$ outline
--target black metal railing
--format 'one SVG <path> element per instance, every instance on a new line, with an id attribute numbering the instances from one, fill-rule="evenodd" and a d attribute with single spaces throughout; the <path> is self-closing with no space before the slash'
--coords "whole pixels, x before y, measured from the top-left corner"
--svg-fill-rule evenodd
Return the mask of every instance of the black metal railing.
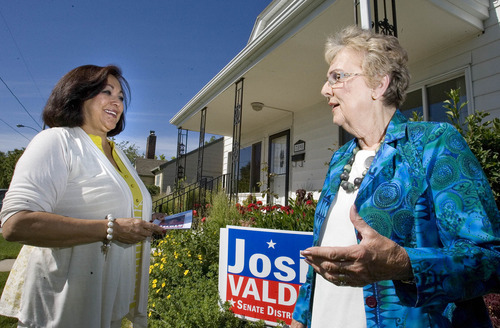
<path id="1" fill-rule="evenodd" d="M 166 196 L 153 201 L 153 212 L 166 213 L 170 215 L 193 209 L 204 208 L 206 204 L 212 202 L 212 195 L 226 188 L 229 180 L 229 173 L 215 178 L 202 178 L 201 181 L 191 184 L 182 188 L 178 188 L 172 193 Z"/>

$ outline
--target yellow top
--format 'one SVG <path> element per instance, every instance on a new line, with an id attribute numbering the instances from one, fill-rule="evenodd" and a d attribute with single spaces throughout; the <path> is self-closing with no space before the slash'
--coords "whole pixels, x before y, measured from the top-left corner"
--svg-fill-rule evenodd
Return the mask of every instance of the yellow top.
<path id="1" fill-rule="evenodd" d="M 133 218 L 142 218 L 142 194 L 135 180 L 127 169 L 118 155 L 115 150 L 115 144 L 112 140 L 108 140 L 112 150 L 112 155 L 118 167 L 118 171 L 129 187 L 132 193 L 134 201 L 134 209 Z M 139 283 L 139 279 L 141 265 L 142 253 L 142 243 L 138 243 L 136 246 L 136 281 L 134 295 L 134 302 L 130 304 L 130 308 L 135 307 L 138 293 Z M 89 136 L 99 149 L 104 153 L 102 146 L 102 141 L 101 137 L 94 135 L 89 135 Z"/>

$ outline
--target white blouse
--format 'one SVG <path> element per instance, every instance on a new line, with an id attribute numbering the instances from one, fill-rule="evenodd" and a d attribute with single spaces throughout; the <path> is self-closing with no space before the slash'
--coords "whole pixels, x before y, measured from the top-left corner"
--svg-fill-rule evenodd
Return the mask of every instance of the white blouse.
<path id="1" fill-rule="evenodd" d="M 134 327 L 147 327 L 147 300 L 150 242 L 143 243 L 139 293 L 135 309 L 129 309 L 134 297 L 136 246 L 113 241 L 105 261 L 100 242 L 68 247 L 54 248 L 25 246 L 21 251 L 10 275 L 0 302 L 0 314 L 15 317 L 29 327 L 120 327 L 121 319 L 126 316 L 134 323 Z M 28 146 L 18 163 L 0 214 L 2 224 L 20 210 L 43 211 L 83 219 L 104 219 L 108 213 L 116 217 L 133 217 L 134 203 L 130 189 L 119 173 L 83 130 L 78 128 L 54 128 L 40 132 Z M 140 187 L 143 197 L 143 220 L 150 220 L 152 204 L 149 193 L 126 157 L 120 150 L 115 149 Z"/>
<path id="2" fill-rule="evenodd" d="M 363 291 L 362 287 L 337 286 L 326 280 L 320 275 L 316 273 L 313 304 L 311 328 L 333 327 L 344 328 L 359 328 L 366 327 L 366 316 L 364 306 Z M 328 216 L 323 224 L 320 234 L 319 241 L 320 246 L 348 246 L 357 244 L 357 240 L 354 227 L 350 220 L 350 210 L 356 198 L 358 192 L 357 188 L 353 193 L 347 193 L 341 186 L 336 196 L 330 207 Z M 361 176 L 365 168 L 364 161 L 370 156 L 374 156 L 376 151 L 360 150 L 356 155 L 349 177 L 349 182 L 353 183 L 354 179 Z"/>

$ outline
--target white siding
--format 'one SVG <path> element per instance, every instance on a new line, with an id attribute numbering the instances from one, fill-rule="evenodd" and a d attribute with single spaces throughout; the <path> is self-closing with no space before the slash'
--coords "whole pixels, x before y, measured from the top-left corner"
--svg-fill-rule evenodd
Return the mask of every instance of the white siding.
<path id="1" fill-rule="evenodd" d="M 290 193 L 294 196 L 297 189 L 304 189 L 308 191 L 319 191 L 322 187 L 327 169 L 327 165 L 333 153 L 331 149 L 339 149 L 338 139 L 339 136 L 338 127 L 333 124 L 332 119 L 332 114 L 326 102 L 322 102 L 312 107 L 304 109 L 296 114 L 294 130 L 291 140 L 292 146 L 297 140 L 302 140 L 306 141 L 305 160 L 302 168 L 299 165 L 291 167 Z M 293 156 L 293 147 L 291 152 Z"/>
<path id="2" fill-rule="evenodd" d="M 296 189 L 304 189 L 310 192 L 316 192 L 321 190 L 327 169 L 327 165 L 333 153 L 332 149 L 338 149 L 338 128 L 332 123 L 332 113 L 325 101 L 308 108 L 302 110 L 293 114 L 293 126 L 291 113 L 284 118 L 273 122 L 252 133 L 243 137 L 241 143 L 243 148 L 257 142 L 262 142 L 262 166 L 266 165 L 268 161 L 268 150 L 269 136 L 290 129 L 290 158 L 293 153 L 293 144 L 300 139 L 306 142 L 305 160 L 302 167 L 298 165 L 295 166 L 290 163 L 290 185 L 289 196 L 294 198 Z M 226 137 L 224 141 L 224 173 L 227 173 L 228 155 L 232 148 L 232 137 Z M 262 172 L 260 181 L 267 182 L 266 172 Z M 244 199 L 247 194 L 243 194 L 239 197 Z"/>
<path id="3" fill-rule="evenodd" d="M 218 140 L 205 145 L 203 163 L 203 171 L 202 173 L 203 177 L 210 177 L 214 178 L 218 177 L 222 174 L 221 161 L 223 154 L 223 140 Z M 158 172 L 155 174 L 161 174 L 161 180 L 160 185 L 162 193 L 166 193 L 169 187 L 171 191 L 175 189 L 176 165 L 176 161 L 175 159 L 160 166 L 162 172 Z M 186 178 L 185 183 L 187 185 L 196 182 L 197 176 L 198 154 L 198 149 L 197 149 L 186 154 L 186 163 L 185 174 Z"/>
<path id="4" fill-rule="evenodd" d="M 500 30 L 499 18 L 500 14 L 500 6 L 495 1 L 490 7 L 490 15 L 488 19 L 485 23 L 485 29 L 484 33 L 472 38 L 465 39 L 458 45 L 454 47 L 448 48 L 437 54 L 429 54 L 429 57 L 419 62 L 412 64 L 410 68 L 412 75 L 412 86 L 422 84 L 439 76 L 445 74 L 470 67 L 471 71 L 472 87 L 472 93 L 473 99 L 468 99 L 472 105 L 474 110 L 485 111 L 489 112 L 491 115 L 489 119 L 496 117 L 500 118 Z"/>

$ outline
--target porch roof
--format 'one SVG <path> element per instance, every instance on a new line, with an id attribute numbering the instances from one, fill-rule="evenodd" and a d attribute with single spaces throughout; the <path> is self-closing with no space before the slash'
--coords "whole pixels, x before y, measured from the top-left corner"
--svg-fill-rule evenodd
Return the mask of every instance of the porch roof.
<path id="1" fill-rule="evenodd" d="M 200 111 L 207 106 L 207 113 L 205 131 L 212 134 L 231 136 L 233 127 L 233 113 L 235 93 L 234 82 L 244 77 L 242 135 L 277 120 L 286 118 L 289 114 L 276 108 L 295 112 L 324 101 L 320 93 L 327 67 L 323 57 L 323 50 L 326 37 L 346 26 L 354 24 L 353 0 L 274 0 L 258 17 L 247 46 L 234 58 L 172 118 L 170 123 L 187 130 L 198 131 L 200 124 Z M 397 3 L 398 38 L 409 54 L 410 65 L 440 52 L 465 40 L 473 38 L 483 31 L 483 22 L 488 16 L 489 0 L 484 0 L 411 0 Z M 266 106 L 262 111 L 256 112 L 251 107 L 251 102 L 263 102 Z"/>

